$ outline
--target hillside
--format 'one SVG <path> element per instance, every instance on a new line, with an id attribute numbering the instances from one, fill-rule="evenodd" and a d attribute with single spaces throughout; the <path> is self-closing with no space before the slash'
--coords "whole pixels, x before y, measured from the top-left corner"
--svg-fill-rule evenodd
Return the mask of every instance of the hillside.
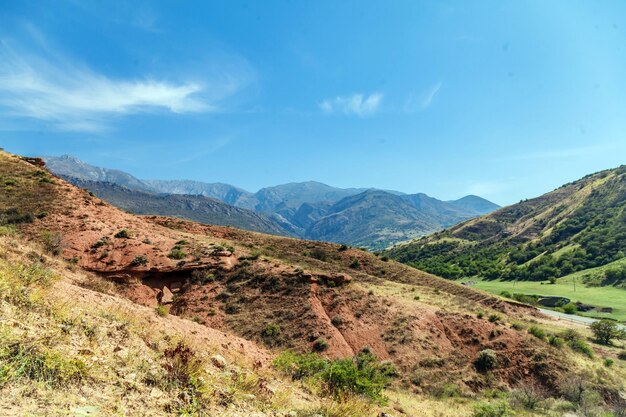
<path id="1" fill-rule="evenodd" d="M 350 242 L 355 245 L 381 249 L 386 247 L 391 243 L 426 234 L 431 231 L 440 229 L 441 225 L 429 213 L 425 213 L 405 198 L 381 191 L 369 191 L 346 198 L 331 206 L 327 211 L 324 216 L 310 226 L 307 235 L 313 239 L 340 242 Z"/>
<path id="2" fill-rule="evenodd" d="M 428 234 L 470 218 L 492 211 L 499 206 L 476 196 L 467 196 L 457 200 L 445 202 L 420 193 L 409 195 L 393 191 L 354 188 L 342 189 L 313 181 L 286 184 L 263 188 L 254 194 L 227 184 L 180 180 L 140 180 L 128 174 L 91 166 L 71 156 L 45 158 L 52 172 L 67 178 L 115 182 L 116 177 L 121 179 L 118 184 L 133 190 L 166 194 L 200 195 L 217 199 L 234 206 L 254 210 L 283 230 L 282 235 L 324 240 L 360 246 L 372 249 L 383 249 L 391 244 Z M 233 224 L 222 222 L 212 222 L 204 216 L 190 217 L 190 210 L 181 210 L 179 204 L 165 211 L 163 205 L 168 199 L 163 197 L 158 211 L 132 211 L 147 214 L 167 214 L 215 224 Z M 251 228 L 240 222 L 238 226 L 253 230 L 268 231 L 281 234 L 275 230 Z M 118 204 L 119 200 L 107 200 L 123 208 L 127 207 Z M 151 203 L 144 206 L 154 208 L 155 204 Z"/>
<path id="3" fill-rule="evenodd" d="M 288 236 L 291 234 L 278 224 L 262 214 L 258 214 L 252 211 L 226 204 L 219 200 L 198 195 L 166 194 L 157 194 L 133 190 L 113 183 L 81 180 L 73 178 L 65 178 L 70 182 L 79 187 L 90 191 L 100 198 L 122 209 L 135 214 L 153 214 L 180 217 L 204 223 L 227 226 L 232 226 L 254 231 Z"/>
<path id="4" fill-rule="evenodd" d="M 137 216 L 120 211 L 94 196 L 14 156 L 0 152 L 0 212 L 4 212 L 2 234 L 10 236 L 1 242 L 9 264 L 0 257 L 1 268 L 35 263 L 64 278 L 42 297 L 38 279 L 29 279 L 19 272 L 16 279 L 0 285 L 4 313 L 29 332 L 11 332 L 11 343 L 0 342 L 0 386 L 6 403 L 15 411 L 60 409 L 55 415 L 77 408 L 92 406 L 128 415 L 142 415 L 147 407 L 155 415 L 281 415 L 341 417 L 375 416 L 382 412 L 398 415 L 467 416 L 474 407 L 501 407 L 488 396 L 493 389 L 516 392 L 524 386 L 539 386 L 548 397 L 566 395 L 565 382 L 586 372 L 584 390 L 602 393 L 606 407 L 618 404 L 618 392 L 625 389 L 622 364 L 607 370 L 602 364 L 602 357 L 618 357 L 615 349 L 596 347 L 594 358 L 587 357 L 566 346 L 556 347 L 525 332 L 528 326 L 540 326 L 549 332 L 560 332 L 559 324 L 528 307 L 508 302 L 360 250 L 333 244 L 293 239 L 163 217 Z M 33 346 L 56 358 L 62 351 L 69 362 L 68 373 L 52 379 L 53 385 L 31 391 L 25 402 L 22 388 L 40 373 L 19 374 L 15 350 L 10 346 Z M 345 379 L 331 380 L 326 367 L 371 366 L 357 385 L 345 385 Z M 70 316 L 84 319 L 69 321 L 63 315 L 41 316 L 46 310 L 21 301 L 21 294 L 30 294 L 54 308 L 70 303 Z M 223 369 L 223 361 L 206 357 L 206 351 L 241 356 L 240 365 L 223 374 L 207 365 Z M 41 345 L 33 323 L 39 329 L 70 334 L 69 338 L 55 337 L 54 345 Z M 302 382 L 281 381 L 282 371 L 298 380 L 299 370 L 313 373 Z M 130 325 L 116 325 L 114 310 L 135 318 Z M 176 346 L 176 334 L 185 334 L 194 354 Z M 309 362 L 317 356 L 297 356 L 314 351 L 327 362 Z M 197 355 L 203 366 L 191 365 L 193 380 L 186 373 Z M 173 380 L 173 385 L 154 385 L 156 380 Z M 181 364 L 183 373 L 169 373 Z M 82 363 L 95 363 L 82 372 Z M 268 358 L 279 358 L 273 367 Z M 117 361 L 119 355 L 133 362 Z M 168 312 L 176 317 L 159 318 Z M 485 404 L 475 404 L 478 396 Z"/>
<path id="5" fill-rule="evenodd" d="M 626 251 L 626 165 L 618 168 L 595 173 L 537 198 L 527 200 L 498 210 L 490 214 L 454 226 L 444 231 L 392 249 L 387 254 L 400 261 L 448 278 L 477 277 L 488 279 L 521 280 L 533 280 L 538 281 L 558 278 L 606 265 L 624 258 Z M 623 286 L 626 282 L 626 271 L 617 264 L 604 278 L 595 274 L 589 284 Z"/>

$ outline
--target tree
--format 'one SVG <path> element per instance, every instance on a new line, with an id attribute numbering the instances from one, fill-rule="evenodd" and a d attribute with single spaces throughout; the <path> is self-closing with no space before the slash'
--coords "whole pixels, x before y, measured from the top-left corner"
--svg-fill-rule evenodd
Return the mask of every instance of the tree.
<path id="1" fill-rule="evenodd" d="M 618 327 L 616 323 L 612 321 L 606 319 L 602 319 L 593 323 L 590 327 L 597 341 L 602 344 L 606 345 L 610 345 L 612 339 L 626 339 L 626 332 Z"/>

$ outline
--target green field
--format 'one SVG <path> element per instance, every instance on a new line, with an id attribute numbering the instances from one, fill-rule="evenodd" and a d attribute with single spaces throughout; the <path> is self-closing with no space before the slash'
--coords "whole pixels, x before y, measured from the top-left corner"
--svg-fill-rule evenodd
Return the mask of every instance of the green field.
<path id="1" fill-rule="evenodd" d="M 583 303 L 601 307 L 613 307 L 613 313 L 602 313 L 596 312 L 580 313 L 578 314 L 593 317 L 605 317 L 614 319 L 622 322 L 626 322 L 626 290 L 612 286 L 598 287 L 587 287 L 580 283 L 580 278 L 575 278 L 575 286 L 571 275 L 558 280 L 556 284 L 550 284 L 546 282 L 526 281 L 489 281 L 470 279 L 476 283 L 474 287 L 498 295 L 503 291 L 507 291 L 511 293 L 519 293 L 531 295 L 560 296 L 569 298 L 574 302 L 579 301 Z"/>

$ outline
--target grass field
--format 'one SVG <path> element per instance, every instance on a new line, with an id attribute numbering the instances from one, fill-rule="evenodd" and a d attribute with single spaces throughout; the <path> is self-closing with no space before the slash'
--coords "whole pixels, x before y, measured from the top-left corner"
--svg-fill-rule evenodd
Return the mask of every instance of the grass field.
<path id="1" fill-rule="evenodd" d="M 604 317 L 626 322 L 626 290 L 612 286 L 598 287 L 586 287 L 580 281 L 580 277 L 567 276 L 558 280 L 556 284 L 550 284 L 546 282 L 522 281 L 482 281 L 474 280 L 476 283 L 474 287 L 498 295 L 503 291 L 507 291 L 511 293 L 519 293 L 531 295 L 560 296 L 569 298 L 574 302 L 578 301 L 596 306 L 613 308 L 613 313 L 601 313 L 597 312 L 579 313 L 582 315 L 593 317 Z"/>

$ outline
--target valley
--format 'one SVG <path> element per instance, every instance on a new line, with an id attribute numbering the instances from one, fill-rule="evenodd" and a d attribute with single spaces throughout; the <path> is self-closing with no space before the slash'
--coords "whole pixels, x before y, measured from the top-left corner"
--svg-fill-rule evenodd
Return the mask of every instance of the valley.
<path id="1" fill-rule="evenodd" d="M 90 193 L 48 173 L 45 169 L 4 152 L 0 156 L 2 230 L 0 266 L 5 269 L 0 288 L 3 310 L 2 330 L 10 342 L 0 342 L 3 394 L 11 408 L 36 410 L 62 383 L 69 394 L 48 399 L 49 416 L 84 409 L 135 414 L 137 403 L 159 415 L 219 415 L 298 416 L 321 415 L 347 417 L 378 415 L 464 416 L 485 409 L 504 407 L 529 386 L 541 387 L 541 398 L 552 415 L 577 404 L 563 399 L 571 381 L 585 379 L 585 390 L 602 396 L 593 407 L 622 407 L 616 396 L 623 387 L 626 368 L 619 358 L 624 345 L 602 346 L 594 343 L 588 328 L 577 328 L 559 347 L 531 334 L 538 328 L 554 339 L 570 333 L 570 327 L 542 314 L 534 308 L 443 279 L 364 250 L 339 244 L 295 239 L 162 216 L 140 216 L 121 211 Z M 47 376 L 36 369 L 23 374 L 13 346 L 32 346 L 40 353 L 56 358 L 61 351 L 71 362 L 52 365 L 67 370 Z M 348 378 L 329 383 L 325 368 L 366 366 L 367 372 L 356 386 Z M 34 400 L 24 403 L 21 391 L 30 380 L 42 382 L 29 396 Z M 37 342 L 43 334 L 55 335 L 51 345 Z M 505 399 L 494 400 L 489 393 L 495 390 Z M 586 355 L 576 350 L 578 345 L 589 346 Z M 610 370 L 602 362 L 610 358 L 615 364 Z M 91 357 L 104 357 L 86 367 Z M 87 385 L 100 394 L 83 391 Z M 88 402 L 77 400 L 80 391 Z M 118 387 L 115 375 L 125 381 Z"/>

